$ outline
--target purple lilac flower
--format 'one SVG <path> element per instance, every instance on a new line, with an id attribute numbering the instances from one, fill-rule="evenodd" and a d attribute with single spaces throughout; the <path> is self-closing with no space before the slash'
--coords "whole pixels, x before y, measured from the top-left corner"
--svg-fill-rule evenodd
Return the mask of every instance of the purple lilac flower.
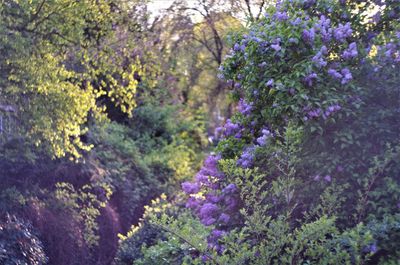
<path id="1" fill-rule="evenodd" d="M 349 22 L 344 25 L 340 23 L 336 29 L 335 28 L 333 34 L 336 40 L 340 42 L 344 42 L 346 38 L 350 37 L 353 31 L 352 30 Z"/>
<path id="2" fill-rule="evenodd" d="M 225 131 L 224 134 L 226 137 L 234 135 L 240 130 L 240 128 L 239 124 L 231 123 L 233 122 L 229 119 L 228 118 L 224 127 Z"/>
<path id="3" fill-rule="evenodd" d="M 331 182 L 332 179 L 330 175 L 326 175 L 324 178 L 325 181 L 330 182 Z"/>
<path id="4" fill-rule="evenodd" d="M 238 205 L 239 205 L 237 196 L 235 196 L 229 195 L 231 196 L 227 196 L 224 198 L 225 210 L 232 212 L 235 212 L 237 209 Z"/>
<path id="5" fill-rule="evenodd" d="M 200 185 L 197 183 L 185 182 L 181 184 L 183 191 L 188 194 L 194 194 L 199 192 L 200 190 Z"/>
<path id="6" fill-rule="evenodd" d="M 308 113 L 308 117 L 311 118 L 315 118 L 320 116 L 321 112 L 322 112 L 320 108 L 316 108 L 318 109 L 310 110 Z"/>
<path id="7" fill-rule="evenodd" d="M 199 207 L 201 202 L 200 201 L 199 199 L 193 197 L 189 197 L 186 203 L 186 208 L 189 208 L 195 210 Z"/>
<path id="8" fill-rule="evenodd" d="M 318 30 L 322 38 L 322 41 L 325 43 L 329 42 L 333 33 L 333 29 L 331 27 L 331 23 L 330 19 L 328 19 L 323 15 L 322 15 L 319 20 L 317 24 L 315 26 Z"/>
<path id="9" fill-rule="evenodd" d="M 317 75 L 316 73 L 312 73 L 310 74 L 304 78 L 304 80 L 307 85 L 307 86 L 311 87 L 313 84 L 313 80 L 317 79 Z"/>
<path id="10" fill-rule="evenodd" d="M 290 22 L 293 26 L 297 26 L 301 24 L 302 22 L 302 21 L 298 16 L 297 18 L 293 20 Z"/>
<path id="11" fill-rule="evenodd" d="M 333 105 L 332 105 L 327 108 L 324 113 L 324 117 L 325 119 L 335 112 L 339 111 L 341 108 L 341 106 L 337 104 Z"/>
<path id="12" fill-rule="evenodd" d="M 312 59 L 313 62 L 319 67 L 323 67 L 327 65 L 327 62 L 323 59 L 323 55 L 321 51 L 317 53 Z M 324 45 L 323 47 L 325 47 Z"/>
<path id="13" fill-rule="evenodd" d="M 230 215 L 226 214 L 227 213 L 222 213 L 218 219 L 219 222 L 226 224 L 230 221 Z"/>
<path id="14" fill-rule="evenodd" d="M 241 156 L 237 161 L 237 165 L 243 167 L 243 168 L 247 168 L 251 167 L 253 163 L 254 153 L 254 147 L 247 147 L 243 152 Z"/>
<path id="15" fill-rule="evenodd" d="M 251 114 L 252 108 L 253 110 L 253 105 L 252 103 L 248 104 L 244 99 L 240 99 L 238 107 L 239 110 L 243 115 L 247 115 Z"/>
<path id="16" fill-rule="evenodd" d="M 197 173 L 195 178 L 198 183 L 204 184 L 208 186 L 213 188 L 217 188 L 219 183 L 212 183 L 210 177 L 214 177 L 218 179 L 222 179 L 224 176 L 224 174 L 218 170 L 218 161 L 222 158 L 218 155 L 211 155 L 206 158 L 206 159 L 203 166 L 198 173 Z"/>
<path id="17" fill-rule="evenodd" d="M 306 29 L 303 30 L 302 37 L 304 41 L 310 44 L 313 44 L 314 43 L 315 35 L 315 30 L 316 29 L 312 28 L 308 30 Z"/>
<path id="18" fill-rule="evenodd" d="M 381 15 L 380 12 L 378 12 L 372 16 L 372 22 L 379 23 L 381 19 Z"/>
<path id="19" fill-rule="evenodd" d="M 352 42 L 349 46 L 342 54 L 342 58 L 345 60 L 353 59 L 354 58 L 358 56 L 358 52 L 356 43 L 354 42 Z"/>
<path id="20" fill-rule="evenodd" d="M 345 68 L 341 70 L 341 74 L 343 75 L 343 78 L 341 83 L 344 84 L 348 83 L 351 79 L 352 81 L 352 75 L 349 69 L 347 68 Z"/>
<path id="21" fill-rule="evenodd" d="M 280 43 L 276 44 L 272 44 L 271 47 L 272 48 L 276 51 L 280 51 L 281 50 L 281 46 L 278 44 Z"/>
<path id="22" fill-rule="evenodd" d="M 202 223 L 207 226 L 211 225 L 215 222 L 219 212 L 219 207 L 216 205 L 212 203 L 205 203 L 200 209 L 199 213 L 199 217 L 200 217 Z"/>
<path id="23" fill-rule="evenodd" d="M 335 78 L 340 79 L 343 77 L 342 74 L 341 74 L 337 71 L 336 70 L 331 68 L 331 69 L 328 70 L 328 74 Z"/>
<path id="24" fill-rule="evenodd" d="M 279 11 L 275 13 L 275 18 L 280 21 L 284 21 L 288 19 L 289 18 L 287 13 L 284 10 L 283 12 Z"/>
<path id="25" fill-rule="evenodd" d="M 378 250 L 378 248 L 375 242 L 365 247 L 364 250 L 365 252 L 369 252 L 373 254 L 377 252 Z"/>
<path id="26" fill-rule="evenodd" d="M 274 82 L 273 78 L 272 80 L 271 78 L 266 84 L 267 87 L 273 86 Z"/>
<path id="27" fill-rule="evenodd" d="M 262 132 L 262 136 L 261 136 L 256 140 L 259 145 L 262 146 L 266 145 L 267 140 L 272 136 L 271 132 L 267 129 L 263 129 Z"/>
<path id="28" fill-rule="evenodd" d="M 238 190 L 235 184 L 232 183 L 228 185 L 222 190 L 223 195 L 224 194 L 228 194 L 236 192 Z"/>

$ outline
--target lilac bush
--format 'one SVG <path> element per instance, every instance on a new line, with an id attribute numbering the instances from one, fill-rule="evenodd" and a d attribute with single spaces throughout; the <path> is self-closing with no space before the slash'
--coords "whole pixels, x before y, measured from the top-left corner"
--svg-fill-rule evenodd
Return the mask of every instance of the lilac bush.
<path id="1" fill-rule="evenodd" d="M 315 228 L 324 226 L 333 235 L 330 242 L 322 232 L 316 244 L 333 244 L 347 254 L 356 250 L 349 246 L 341 245 L 339 238 L 349 240 L 350 244 L 357 236 L 366 251 L 352 254 L 366 260 L 380 251 L 376 240 L 361 233 L 362 221 L 368 221 L 366 211 L 370 214 L 369 218 L 381 218 L 375 204 L 385 205 L 385 214 L 395 214 L 395 202 L 400 195 L 398 180 L 393 180 L 391 193 L 381 202 L 369 202 L 369 198 L 382 196 L 386 182 L 373 175 L 384 171 L 396 177 L 399 168 L 391 163 L 385 152 L 398 144 L 396 136 L 398 129 L 394 124 L 399 121 L 396 103 L 396 81 L 400 60 L 400 31 L 394 28 L 399 28 L 399 1 L 371 1 L 359 6 L 355 1 L 316 1 L 290 0 L 280 1 L 274 6 L 267 8 L 265 15 L 250 27 L 245 34 L 232 37 L 233 44 L 220 71 L 227 82 L 234 84 L 232 94 L 238 101 L 238 112 L 228 120 L 220 130 L 223 135 L 216 151 L 220 154 L 209 156 L 193 184 L 184 184 L 183 189 L 188 195 L 188 205 L 206 226 L 212 226 L 214 230 L 208 238 L 208 247 L 220 254 L 224 253 L 232 259 L 233 247 L 226 251 L 230 233 L 239 229 L 249 237 L 241 243 L 247 248 L 263 249 L 266 242 L 252 234 L 249 221 L 252 217 L 274 218 L 274 225 L 281 224 L 281 218 L 287 218 L 288 233 L 306 233 L 307 229 L 303 225 Z M 339 263 L 344 260 L 326 253 L 314 260 L 335 260 Z M 262 258 L 265 253 L 255 250 L 241 260 L 251 260 L 255 257 Z M 383 101 L 378 104 L 387 104 L 387 110 L 378 109 L 373 98 L 380 94 Z M 321 219 L 322 214 L 338 219 L 339 226 L 329 220 Z M 231 165 L 239 175 L 228 173 L 226 165 L 233 161 Z M 379 94 L 379 82 L 386 88 Z M 253 181 L 256 191 L 248 192 Z M 265 174 L 257 180 L 256 171 Z M 210 158 L 213 170 L 208 170 Z M 311 218 L 316 223 L 305 223 Z M 375 126 L 372 133 L 368 131 L 371 126 Z M 374 13 L 368 10 L 374 6 Z"/>

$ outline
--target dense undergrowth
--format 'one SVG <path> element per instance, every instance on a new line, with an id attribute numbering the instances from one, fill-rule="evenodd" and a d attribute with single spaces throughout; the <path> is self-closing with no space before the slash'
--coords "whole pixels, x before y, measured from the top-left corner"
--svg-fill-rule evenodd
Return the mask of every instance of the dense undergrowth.
<path id="1" fill-rule="evenodd" d="M 173 29 L 165 46 L 156 23 L 149 28 L 147 14 L 140 1 L 125 5 L 125 1 L 35 2 L 30 4 L 7 0 L 0 9 L 3 20 L 0 24 L 0 66 L 4 69 L 0 80 L 0 110 L 0 264 L 8 264 L 272 264 L 398 264 L 400 235 L 400 1 L 285 0 L 261 5 L 262 15 L 250 17 L 246 27 L 238 27 L 239 22 L 213 6 L 205 10 L 205 25 L 193 23 L 192 28 L 183 28 L 181 16 L 174 25 L 167 17 L 164 23 Z M 223 104 L 229 117 L 212 133 L 215 120 L 221 119 L 220 107 L 214 104 Z M 235 23 L 223 41 L 218 34 L 219 24 Z M 213 34 L 216 47 L 198 38 Z M 181 43 L 172 41 L 177 31 L 182 36 Z M 204 46 L 193 46 L 189 34 Z M 217 64 L 226 52 L 216 80 Z M 230 87 L 229 97 L 221 91 Z M 230 49 L 224 50 L 225 40 Z"/>

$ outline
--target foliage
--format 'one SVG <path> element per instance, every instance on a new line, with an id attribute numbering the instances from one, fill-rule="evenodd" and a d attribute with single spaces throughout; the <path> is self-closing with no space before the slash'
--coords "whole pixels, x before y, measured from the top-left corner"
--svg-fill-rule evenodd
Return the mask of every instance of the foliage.
<path id="1" fill-rule="evenodd" d="M 124 13 L 117 13 L 116 9 L 123 3 L 118 1 L 84 1 L 77 3 L 69 1 L 20 1 L 4 0 L 1 6 L 0 12 L 3 18 L 0 24 L 1 39 L 0 46 L 1 53 L 0 64 L 3 71 L 0 82 L 2 103 L 8 105 L 17 115 L 19 122 L 14 134 L 29 135 L 35 139 L 35 144 L 45 143 L 54 156 L 61 157 L 67 155 L 80 158 L 82 151 L 88 150 L 92 147 L 80 139 L 87 131 L 87 122 L 92 117 L 99 119 L 107 111 L 102 99 L 108 98 L 124 112 L 130 114 L 136 104 L 134 98 L 138 81 L 138 74 L 144 81 L 145 69 L 138 59 L 125 60 L 126 56 L 118 51 L 124 42 L 114 29 L 123 31 L 125 26 L 120 23 L 124 17 Z M 112 41 L 121 45 L 111 46 Z M 105 47 L 99 43 L 110 43 Z M 114 52 L 121 56 L 115 58 Z"/>
<path id="2" fill-rule="evenodd" d="M 0 225 L 0 262 L 5 265 L 19 264 L 24 265 L 37 265 L 46 264 L 48 260 L 44 251 L 42 242 L 39 239 L 29 223 L 22 221 L 14 216 L 6 216 L 5 220 Z"/>
<path id="3" fill-rule="evenodd" d="M 117 264 L 151 264 L 149 263 L 161 264 L 167 261 L 171 264 L 190 264 L 192 255 L 193 257 L 204 251 L 206 247 L 206 238 L 209 231 L 203 227 L 199 221 L 193 218 L 189 211 L 181 210 L 167 201 L 165 194 L 160 197 L 152 201 L 150 206 L 145 206 L 146 209 L 142 219 L 138 226 L 133 226 L 126 236 L 121 236 L 120 252 L 117 256 Z M 190 239 L 181 240 L 185 237 L 180 234 L 191 235 Z M 172 218 L 173 215 L 176 219 Z"/>
<path id="4" fill-rule="evenodd" d="M 397 162 L 399 153 L 398 85 L 399 55 L 398 1 L 373 1 L 360 3 L 356 1 L 333 1 L 281 1 L 266 9 L 265 16 L 251 25 L 248 32 L 232 36 L 232 48 L 221 68 L 221 75 L 233 88 L 233 97 L 239 101 L 238 112 L 219 129 L 220 140 L 215 155 L 209 156 L 193 182 L 184 182 L 181 187 L 188 196 L 186 207 L 191 209 L 204 226 L 213 228 L 207 239 L 208 247 L 193 263 L 201 261 L 211 264 L 370 264 L 390 262 L 398 258 L 397 252 L 379 238 L 395 240 L 397 236 L 396 229 L 376 234 L 373 227 L 386 227 L 388 220 L 398 222 L 398 176 L 400 169 Z M 187 233 L 178 233 L 185 241 L 191 237 Z"/>

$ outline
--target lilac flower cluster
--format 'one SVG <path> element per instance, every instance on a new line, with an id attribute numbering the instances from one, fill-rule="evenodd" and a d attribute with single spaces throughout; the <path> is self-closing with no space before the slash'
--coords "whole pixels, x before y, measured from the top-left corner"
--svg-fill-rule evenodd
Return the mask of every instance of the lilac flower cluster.
<path id="1" fill-rule="evenodd" d="M 278 21 L 284 21 L 288 19 L 289 17 L 286 11 L 277 11 L 274 16 Z"/>
<path id="2" fill-rule="evenodd" d="M 355 42 L 351 42 L 349 46 L 342 54 L 342 58 L 345 60 L 349 60 L 354 58 L 358 56 L 358 52 L 356 43 Z"/>
<path id="3" fill-rule="evenodd" d="M 210 155 L 206 159 L 202 168 L 197 174 L 194 182 L 186 182 L 182 183 L 182 188 L 185 193 L 189 195 L 186 205 L 186 207 L 192 209 L 199 218 L 202 224 L 206 226 L 214 225 L 216 227 L 208 237 L 208 247 L 213 249 L 219 252 L 223 252 L 223 246 L 217 242 L 226 232 L 222 230 L 231 224 L 232 219 L 232 215 L 236 214 L 240 206 L 239 191 L 235 184 L 229 184 L 224 187 L 222 187 L 225 176 L 218 168 L 218 161 L 222 158 L 218 155 Z M 201 190 L 203 196 L 199 196 Z"/>
<path id="4" fill-rule="evenodd" d="M 257 143 L 261 146 L 265 146 L 267 142 L 267 141 L 271 136 L 272 138 L 272 133 L 267 129 L 262 129 L 262 135 L 256 139 Z"/>
<path id="5" fill-rule="evenodd" d="M 314 73 L 312 73 L 308 75 L 304 78 L 304 81 L 308 87 L 309 87 L 313 86 L 313 83 L 317 78 L 318 77 L 316 73 L 312 72 Z"/>
<path id="6" fill-rule="evenodd" d="M 397 32 L 396 32 L 395 36 L 391 41 L 384 45 L 380 47 L 378 47 L 380 52 L 383 54 L 381 61 L 391 63 L 400 63 L 400 31 L 399 31 Z"/>
<path id="7" fill-rule="evenodd" d="M 327 62 L 324 57 L 328 52 L 327 53 L 327 48 L 325 45 L 321 47 L 320 51 L 318 51 L 316 55 L 312 58 L 312 60 L 318 68 L 325 67 L 327 64 Z"/>
<path id="8" fill-rule="evenodd" d="M 334 29 L 333 34 L 334 38 L 338 41 L 343 43 L 345 42 L 347 38 L 351 36 L 353 31 L 352 32 L 351 26 L 349 22 L 348 22 L 345 24 L 344 25 L 340 23 L 336 29 Z"/>
<path id="9" fill-rule="evenodd" d="M 343 68 L 340 72 L 332 68 L 331 67 L 328 71 L 328 74 L 334 78 L 336 79 L 340 79 L 341 80 L 341 84 L 345 84 L 352 80 L 352 75 L 349 69 L 347 68 Z"/>
<path id="10" fill-rule="evenodd" d="M 302 37 L 305 42 L 311 44 L 313 44 L 315 39 L 315 29 L 313 28 L 309 29 L 307 29 L 303 30 Z"/>
<path id="11" fill-rule="evenodd" d="M 240 125 L 236 123 L 234 123 L 229 119 L 228 119 L 223 127 L 219 127 L 216 129 L 216 133 L 219 134 L 221 134 L 222 133 L 225 137 L 234 136 L 238 138 L 242 137 L 241 136 L 240 130 L 242 129 Z"/>
<path id="12" fill-rule="evenodd" d="M 328 106 L 324 112 L 323 109 L 319 108 L 312 109 L 309 107 L 305 107 L 304 110 L 306 112 L 306 116 L 304 116 L 303 120 L 306 121 L 310 119 L 317 118 L 321 116 L 325 119 L 326 119 L 333 114 L 338 111 L 341 110 L 341 106 L 337 104 L 333 104 L 335 105 Z"/>
<path id="13" fill-rule="evenodd" d="M 323 115 L 323 118 L 326 119 L 331 115 L 336 112 L 340 110 L 341 110 L 341 106 L 337 104 L 333 105 L 332 105 L 328 107 L 325 111 Z"/>
<path id="14" fill-rule="evenodd" d="M 253 104 L 251 103 L 247 103 L 246 100 L 242 99 L 240 99 L 238 107 L 239 112 L 246 116 L 250 115 L 253 108 Z"/>
<path id="15" fill-rule="evenodd" d="M 254 157 L 255 148 L 254 146 L 250 146 L 245 149 L 240 157 L 237 161 L 237 165 L 243 168 L 249 168 L 253 165 L 253 161 Z"/>
<path id="16" fill-rule="evenodd" d="M 333 29 L 331 26 L 331 20 L 322 15 L 319 19 L 317 23 L 315 25 L 316 31 L 320 33 L 322 41 L 325 43 L 327 43 L 331 41 L 333 33 Z"/>

